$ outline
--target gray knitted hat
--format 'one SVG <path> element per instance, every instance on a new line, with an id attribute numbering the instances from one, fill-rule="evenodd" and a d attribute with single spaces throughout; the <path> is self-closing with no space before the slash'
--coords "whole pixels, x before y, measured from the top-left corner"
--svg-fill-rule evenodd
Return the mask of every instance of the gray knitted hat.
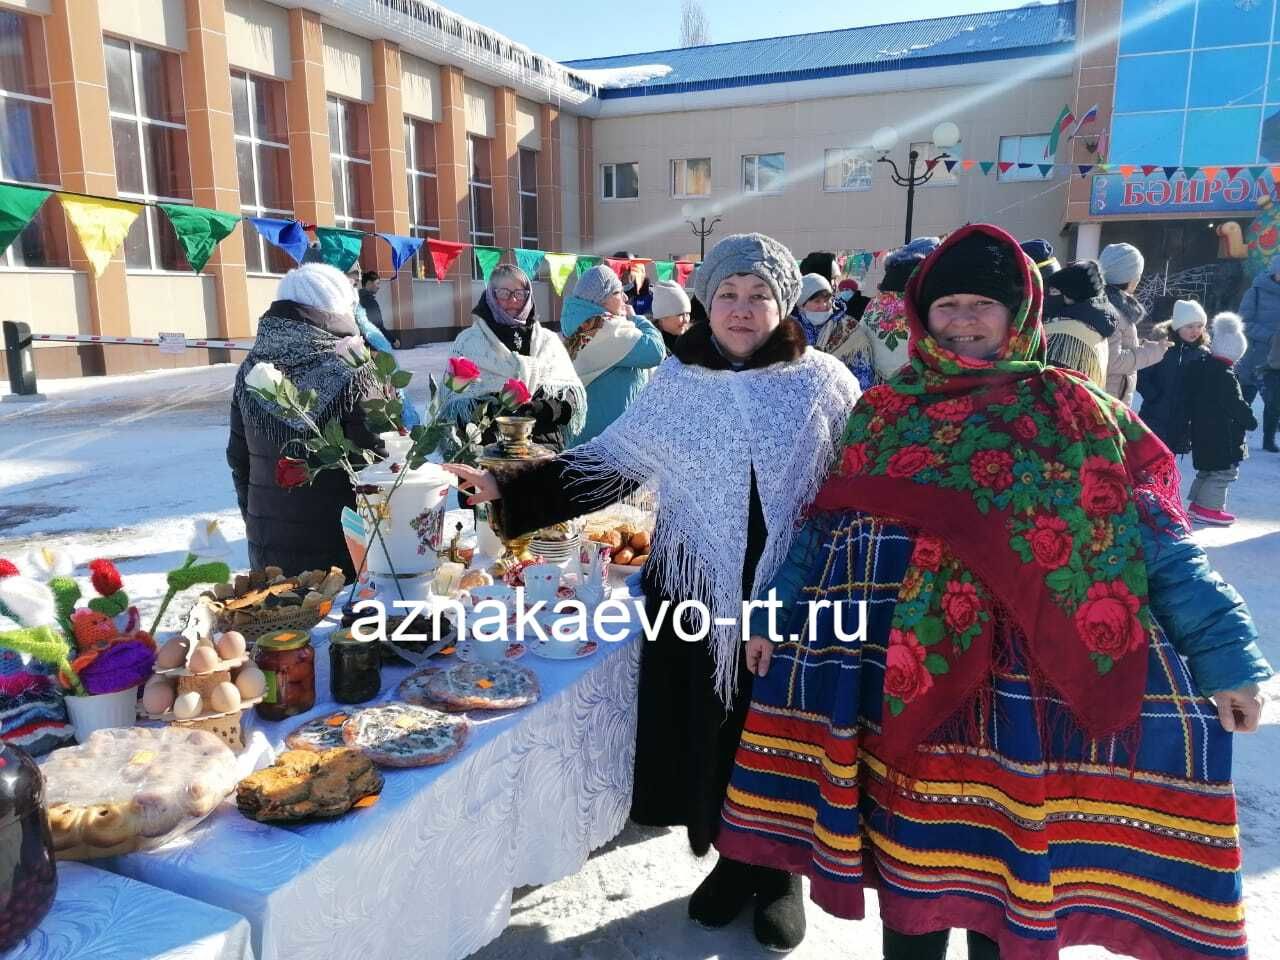
<path id="1" fill-rule="evenodd" d="M 574 296 L 601 306 L 606 298 L 612 294 L 623 292 L 622 283 L 611 267 L 605 264 L 600 264 L 584 272 L 578 280 L 573 292 Z"/>
<path id="2" fill-rule="evenodd" d="M 1127 243 L 1117 243 L 1106 246 L 1100 253 L 1098 260 L 1105 277 L 1106 283 L 1112 285 L 1123 285 L 1140 278 L 1145 268 L 1144 258 L 1137 248 Z"/>
<path id="3" fill-rule="evenodd" d="M 770 286 L 782 316 L 786 316 L 794 309 L 801 287 L 801 275 L 795 258 L 786 247 L 770 237 L 758 233 L 729 235 L 713 246 L 695 273 L 693 280 L 693 290 L 698 299 L 709 312 L 714 294 L 723 280 L 731 275 L 746 274 L 758 276 Z"/>

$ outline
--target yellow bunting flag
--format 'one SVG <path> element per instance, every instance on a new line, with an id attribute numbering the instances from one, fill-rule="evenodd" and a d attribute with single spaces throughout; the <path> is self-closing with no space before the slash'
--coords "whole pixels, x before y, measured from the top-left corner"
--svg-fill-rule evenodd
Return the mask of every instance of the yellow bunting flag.
<path id="1" fill-rule="evenodd" d="M 100 276 L 107 266 L 115 252 L 123 242 L 133 222 L 143 209 L 139 204 L 112 200 L 82 197 L 65 194 L 58 194 L 60 202 L 80 241 L 86 257 L 93 266 L 95 276 Z"/>
<path id="2" fill-rule="evenodd" d="M 547 254 L 545 260 L 548 267 L 550 280 L 557 296 L 562 295 L 568 278 L 573 271 L 578 256 L 572 254 Z"/>

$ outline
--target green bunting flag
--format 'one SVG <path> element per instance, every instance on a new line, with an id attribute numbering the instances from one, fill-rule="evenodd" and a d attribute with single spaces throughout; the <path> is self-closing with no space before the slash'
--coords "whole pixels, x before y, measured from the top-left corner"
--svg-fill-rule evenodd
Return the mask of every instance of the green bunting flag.
<path id="1" fill-rule="evenodd" d="M 356 262 L 360 256 L 364 235 L 362 231 L 325 227 L 316 227 L 314 231 L 319 242 L 321 255 L 324 263 L 331 265 L 346 273 Z"/>
<path id="2" fill-rule="evenodd" d="M 0 185 L 0 254 L 5 251 L 33 218 L 49 195 L 51 191 L 10 185 Z"/>
<path id="3" fill-rule="evenodd" d="M 1051 163 L 1042 163 L 1037 164 L 1039 171 L 1042 177 L 1047 178 L 1052 174 L 1055 168 L 1055 164 Z"/>
<path id="4" fill-rule="evenodd" d="M 549 279 L 557 296 L 563 295 L 567 280 L 574 267 L 577 257 L 573 254 L 553 254 L 546 254 L 546 260 L 548 267 Z"/>
<path id="5" fill-rule="evenodd" d="M 230 234 L 241 219 L 241 215 L 188 205 L 160 203 L 159 206 L 171 223 L 193 272 L 199 273 L 204 267 L 220 241 Z"/>
<path id="6" fill-rule="evenodd" d="M 578 276 L 580 276 L 588 270 L 598 265 L 603 262 L 603 258 L 594 256 L 579 255 L 575 265 L 575 269 Z"/>
<path id="7" fill-rule="evenodd" d="M 674 274 L 674 261 L 668 260 L 659 260 L 654 262 L 658 282 L 666 282 L 671 280 Z"/>
<path id="8" fill-rule="evenodd" d="M 1184 166 L 1183 169 L 1186 179 L 1190 180 L 1196 177 L 1201 168 L 1197 166 Z"/>
<path id="9" fill-rule="evenodd" d="M 984 175 L 989 175 L 995 164 L 994 162 L 988 161 L 978 163 Z"/>
<path id="10" fill-rule="evenodd" d="M 473 252 L 481 273 L 482 279 L 487 283 L 493 270 L 501 260 L 503 253 L 503 249 L 494 247 L 477 245 L 473 247 Z"/>
<path id="11" fill-rule="evenodd" d="M 546 255 L 543 251 L 517 248 L 514 253 L 517 264 L 524 273 L 532 280 L 536 278 L 540 266 Z"/>

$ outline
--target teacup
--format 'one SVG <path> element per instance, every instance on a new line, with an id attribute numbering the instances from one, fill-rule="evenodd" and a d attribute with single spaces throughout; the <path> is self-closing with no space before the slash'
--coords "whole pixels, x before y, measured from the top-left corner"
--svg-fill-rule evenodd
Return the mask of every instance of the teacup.
<path id="1" fill-rule="evenodd" d="M 499 662 L 504 659 L 511 632 L 510 619 L 514 611 L 514 589 L 503 584 L 493 584 L 470 589 L 471 607 L 468 611 L 467 631 L 473 656 L 481 662 Z M 499 604 L 505 613 L 499 628 Z M 478 632 L 475 625 L 479 620 L 484 623 Z"/>
<path id="2" fill-rule="evenodd" d="M 551 606 L 556 603 L 562 572 L 561 568 L 558 564 L 542 563 L 526 567 L 523 571 L 525 601 L 530 604 L 541 602 Z"/>

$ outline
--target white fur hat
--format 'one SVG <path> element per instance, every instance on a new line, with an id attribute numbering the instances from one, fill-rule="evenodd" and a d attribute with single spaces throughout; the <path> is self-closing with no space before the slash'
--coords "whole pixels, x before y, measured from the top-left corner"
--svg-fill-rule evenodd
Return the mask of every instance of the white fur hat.
<path id="1" fill-rule="evenodd" d="M 673 281 L 660 281 L 652 284 L 652 316 L 657 319 L 689 313 L 691 309 L 690 299 L 684 289 L 677 283 Z"/>
<path id="2" fill-rule="evenodd" d="M 1177 300 L 1173 307 L 1170 324 L 1174 331 L 1197 323 L 1207 324 L 1208 320 L 1206 312 L 1198 302 L 1193 300 Z"/>
<path id="3" fill-rule="evenodd" d="M 1212 322 L 1212 334 L 1211 351 L 1213 355 L 1237 362 L 1246 354 L 1247 343 L 1242 316 L 1232 312 L 1222 312 L 1215 315 Z"/>
<path id="4" fill-rule="evenodd" d="M 277 299 L 290 301 L 336 314 L 351 315 L 358 295 L 349 278 L 335 267 L 321 263 L 306 263 L 288 272 L 280 282 L 277 293 Z"/>

